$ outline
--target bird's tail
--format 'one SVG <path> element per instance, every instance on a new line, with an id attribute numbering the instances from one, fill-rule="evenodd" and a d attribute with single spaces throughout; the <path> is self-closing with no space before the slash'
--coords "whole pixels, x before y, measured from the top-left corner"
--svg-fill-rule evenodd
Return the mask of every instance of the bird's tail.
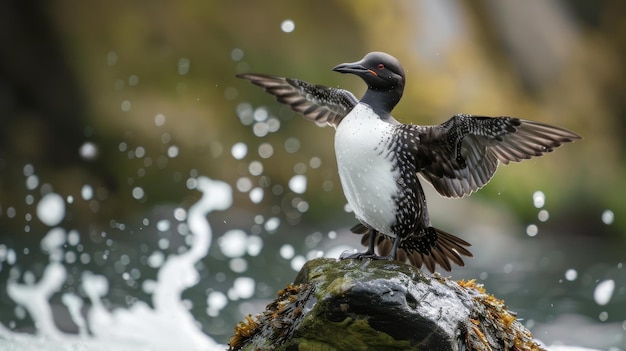
<path id="1" fill-rule="evenodd" d="M 434 272 L 437 264 L 447 271 L 451 271 L 451 261 L 459 266 L 464 266 L 464 262 L 461 256 L 473 257 L 472 253 L 465 248 L 472 245 L 464 240 L 456 236 L 433 227 L 427 227 L 420 232 L 409 236 L 401 241 L 397 254 L 398 261 L 408 262 L 420 269 L 424 264 L 430 272 Z M 391 251 L 394 239 L 385 235 L 379 235 L 376 241 L 376 249 L 379 255 L 384 256 L 388 255 Z M 361 243 L 367 246 L 373 231 L 360 223 L 350 229 L 354 233 L 363 235 Z"/>

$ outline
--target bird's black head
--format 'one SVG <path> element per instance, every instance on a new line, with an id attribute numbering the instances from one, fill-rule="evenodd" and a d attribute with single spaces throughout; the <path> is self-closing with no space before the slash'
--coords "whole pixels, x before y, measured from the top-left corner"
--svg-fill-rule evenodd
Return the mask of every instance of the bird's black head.
<path id="1" fill-rule="evenodd" d="M 364 58 L 359 61 L 351 63 L 343 63 L 333 68 L 333 71 L 354 74 L 362 78 L 368 86 L 368 90 L 362 100 L 364 102 L 370 105 L 373 109 L 388 115 L 400 99 L 403 93 L 405 81 L 405 75 L 404 70 L 398 60 L 389 54 L 381 52 L 369 52 Z"/>

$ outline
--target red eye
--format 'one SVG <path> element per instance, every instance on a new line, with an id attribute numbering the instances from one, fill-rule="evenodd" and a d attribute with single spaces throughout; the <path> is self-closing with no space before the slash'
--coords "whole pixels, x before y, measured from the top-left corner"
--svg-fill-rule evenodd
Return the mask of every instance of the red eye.
<path id="1" fill-rule="evenodd" d="M 380 71 L 381 70 L 385 68 L 384 64 L 380 63 L 377 65 L 377 67 Z"/>

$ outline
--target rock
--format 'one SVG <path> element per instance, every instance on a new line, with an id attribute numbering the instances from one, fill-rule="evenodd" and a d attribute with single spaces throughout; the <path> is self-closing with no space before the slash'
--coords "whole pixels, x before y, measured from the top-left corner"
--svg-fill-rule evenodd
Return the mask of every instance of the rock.
<path id="1" fill-rule="evenodd" d="M 298 274 L 293 284 L 280 291 L 276 300 L 267 306 L 266 310 L 255 317 L 249 316 L 235 327 L 235 334 L 230 341 L 230 350 L 472 350 L 542 350 L 528 331 L 517 321 L 513 312 L 508 311 L 503 302 L 485 293 L 484 289 L 473 281 L 455 282 L 437 275 L 426 276 L 422 271 L 404 263 L 388 261 L 316 259 L 308 262 Z"/>

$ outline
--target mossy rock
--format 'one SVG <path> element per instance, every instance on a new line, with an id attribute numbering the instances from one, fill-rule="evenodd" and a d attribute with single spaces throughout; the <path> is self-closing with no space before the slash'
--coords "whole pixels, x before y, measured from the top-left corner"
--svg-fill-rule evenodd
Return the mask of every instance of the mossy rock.
<path id="1" fill-rule="evenodd" d="M 528 331 L 516 319 L 513 313 L 507 310 L 503 302 L 489 295 L 473 281 L 459 283 L 435 275 L 427 276 L 414 267 L 403 263 L 387 261 L 317 259 L 308 262 L 298 274 L 293 284 L 280 291 L 276 300 L 267 306 L 266 311 L 254 317 L 249 316 L 235 328 L 235 333 L 230 342 L 230 350 L 470 350 L 541 350 Z"/>

